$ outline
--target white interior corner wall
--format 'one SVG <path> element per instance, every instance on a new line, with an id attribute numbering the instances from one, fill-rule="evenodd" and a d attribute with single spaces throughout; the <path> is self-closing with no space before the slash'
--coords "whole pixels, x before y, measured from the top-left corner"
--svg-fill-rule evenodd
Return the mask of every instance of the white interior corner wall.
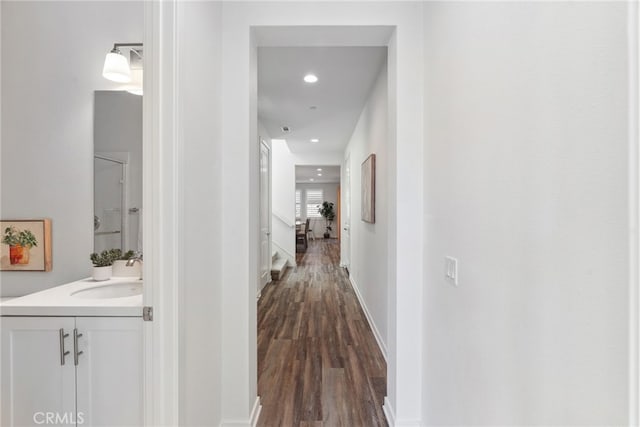
<path id="1" fill-rule="evenodd" d="M 350 163 L 350 188 L 349 192 L 351 201 L 350 238 L 350 278 L 356 288 L 382 350 L 386 357 L 387 349 L 388 295 L 389 291 L 387 262 L 388 258 L 389 210 L 396 208 L 388 201 L 389 166 L 388 145 L 388 107 L 387 96 L 388 76 L 386 63 L 380 71 L 345 151 L 345 157 Z M 376 154 L 375 195 L 375 224 L 370 224 L 361 220 L 361 164 L 371 154 Z M 342 212 L 346 212 L 345 205 Z"/>
<path id="2" fill-rule="evenodd" d="M 637 406 L 628 393 L 629 246 L 628 187 L 628 101 L 627 2 L 495 2 L 428 2 L 424 3 L 425 78 L 425 167 L 426 235 L 425 270 L 423 404 L 425 425 L 628 425 L 629 406 Z M 459 286 L 452 286 L 444 281 L 443 267 L 445 255 L 459 259 Z"/>
<path id="3" fill-rule="evenodd" d="M 102 78 L 101 71 L 105 55 L 117 41 L 142 41 L 144 26 L 143 2 L 94 2 L 2 1 L 1 44 L 2 68 L 1 191 L 1 217 L 5 219 L 52 218 L 52 236 L 53 270 L 49 272 L 0 272 L 0 296 L 20 296 L 90 276 L 90 262 L 87 257 L 93 250 L 93 103 L 95 90 L 116 90 L 121 86 Z"/>
<path id="4" fill-rule="evenodd" d="M 179 220 L 182 233 L 179 244 L 181 254 L 179 279 L 181 316 L 180 333 L 180 420 L 179 424 L 187 426 L 219 425 L 222 415 L 222 394 L 226 391 L 222 384 L 222 355 L 221 346 L 224 322 L 222 316 L 223 297 L 221 284 L 223 251 L 230 249 L 221 243 L 225 213 L 236 215 L 247 211 L 234 209 L 232 204 L 224 204 L 222 184 L 223 157 L 221 84 L 222 74 L 222 5 L 218 2 L 178 2 L 177 16 L 178 52 L 177 70 L 178 94 L 178 128 L 177 161 L 181 170 L 179 174 L 179 191 L 182 199 L 179 205 Z"/>
<path id="5" fill-rule="evenodd" d="M 402 256 L 395 252 L 388 253 L 394 265 L 390 279 L 390 297 L 389 318 L 395 320 L 389 331 L 389 382 L 387 404 L 391 407 L 400 423 L 418 423 L 421 415 L 421 345 L 417 344 L 421 338 L 422 270 L 422 186 L 422 119 L 422 7 L 421 3 L 374 2 L 370 3 L 352 2 L 329 3 L 325 2 L 276 3 L 266 2 L 223 2 L 222 77 L 222 102 L 225 107 L 222 113 L 222 205 L 235 207 L 222 212 L 222 244 L 225 250 L 222 256 L 222 313 L 223 325 L 222 346 L 224 350 L 222 358 L 222 425 L 250 422 L 256 398 L 257 366 L 255 329 L 256 311 L 254 290 L 259 276 L 257 259 L 258 213 L 256 206 L 259 191 L 257 171 L 258 147 L 250 142 L 257 139 L 257 120 L 255 108 L 255 76 L 256 44 L 261 42 L 250 35 L 253 26 L 389 26 L 396 29 L 390 49 L 394 70 L 390 93 L 396 107 L 391 120 L 389 149 L 393 151 L 388 172 L 396 178 L 392 183 L 397 204 L 390 216 L 395 227 L 389 232 L 394 247 L 403 248 Z"/>
<path id="6" fill-rule="evenodd" d="M 259 148 L 255 143 L 257 135 L 257 111 L 251 109 L 258 94 L 252 91 L 255 85 L 251 78 L 255 75 L 256 49 L 242 13 L 238 14 L 232 4 L 223 2 L 222 39 L 222 103 L 225 107 L 222 113 L 222 171 L 222 205 L 235 207 L 231 209 L 223 209 L 222 218 L 223 228 L 221 238 L 225 250 L 222 256 L 222 310 L 223 328 L 222 345 L 224 349 L 222 361 L 222 425 L 248 424 L 257 394 L 256 385 L 256 313 L 255 290 L 258 286 L 259 271 L 257 262 L 253 262 L 260 247 L 258 240 L 258 220 L 259 210 L 251 208 L 259 198 L 257 167 L 253 170 L 252 165 L 258 160 Z"/>

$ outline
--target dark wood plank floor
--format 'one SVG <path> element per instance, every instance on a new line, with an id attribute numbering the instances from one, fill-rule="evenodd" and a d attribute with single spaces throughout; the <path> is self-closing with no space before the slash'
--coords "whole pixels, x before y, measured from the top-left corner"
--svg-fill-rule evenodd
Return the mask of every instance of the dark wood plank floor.
<path id="1" fill-rule="evenodd" d="M 362 427 L 388 426 L 382 410 L 383 399 L 386 393 L 386 364 L 344 270 L 339 267 L 339 243 L 334 239 L 311 241 L 306 253 L 298 254 L 298 267 L 287 272 L 281 280 L 272 282 L 266 286 L 258 303 L 258 391 L 263 406 L 258 425 L 267 427 L 278 426 L 322 427 L 329 426 Z"/>

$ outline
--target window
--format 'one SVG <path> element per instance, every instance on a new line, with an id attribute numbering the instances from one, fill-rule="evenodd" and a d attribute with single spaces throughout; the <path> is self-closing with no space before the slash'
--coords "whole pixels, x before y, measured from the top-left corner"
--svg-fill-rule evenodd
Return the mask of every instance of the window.
<path id="1" fill-rule="evenodd" d="M 301 208 L 302 200 L 301 191 L 300 189 L 296 189 L 295 196 L 295 217 L 300 219 L 301 215 Z"/>
<path id="2" fill-rule="evenodd" d="M 319 211 L 319 207 L 323 204 L 323 189 L 306 189 L 306 210 L 307 218 L 321 218 Z"/>

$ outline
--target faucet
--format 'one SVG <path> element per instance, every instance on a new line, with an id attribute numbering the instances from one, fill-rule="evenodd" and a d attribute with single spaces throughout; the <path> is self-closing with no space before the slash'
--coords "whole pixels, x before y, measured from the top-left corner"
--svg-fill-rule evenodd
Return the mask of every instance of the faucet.
<path id="1" fill-rule="evenodd" d="M 141 251 L 136 251 L 132 257 L 127 260 L 126 265 L 127 267 L 131 267 L 134 266 L 135 262 L 139 262 L 141 264 L 140 273 L 140 280 L 142 280 L 143 279 L 142 274 L 143 273 L 142 268 L 143 255 Z"/>
<path id="2" fill-rule="evenodd" d="M 143 258 L 143 255 L 141 251 L 136 251 L 132 257 L 127 260 L 126 266 L 130 267 L 134 265 L 136 261 L 138 262 L 142 262 Z"/>

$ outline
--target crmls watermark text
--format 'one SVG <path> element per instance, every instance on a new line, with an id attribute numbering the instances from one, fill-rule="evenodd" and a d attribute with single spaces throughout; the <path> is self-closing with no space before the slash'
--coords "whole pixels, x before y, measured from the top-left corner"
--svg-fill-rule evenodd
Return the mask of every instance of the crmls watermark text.
<path id="1" fill-rule="evenodd" d="M 40 425 L 70 425 L 76 424 L 80 425 L 84 424 L 84 416 L 83 412 L 76 412 L 78 413 L 68 412 L 63 413 L 55 412 L 36 412 L 33 416 L 33 420 L 35 424 Z"/>

